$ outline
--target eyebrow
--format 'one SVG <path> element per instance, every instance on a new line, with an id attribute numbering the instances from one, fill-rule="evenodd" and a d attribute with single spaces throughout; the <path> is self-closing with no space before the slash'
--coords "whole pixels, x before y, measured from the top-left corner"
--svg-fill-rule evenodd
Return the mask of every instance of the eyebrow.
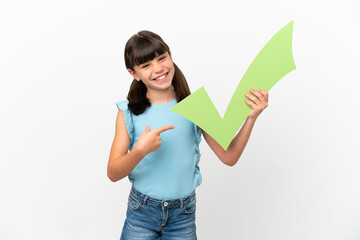
<path id="1" fill-rule="evenodd" d="M 152 61 L 156 58 L 165 57 L 166 56 L 166 52 L 162 54 L 157 56 L 153 59 L 143 63 L 138 66 L 143 66 L 147 64 L 150 64 L 148 63 Z"/>

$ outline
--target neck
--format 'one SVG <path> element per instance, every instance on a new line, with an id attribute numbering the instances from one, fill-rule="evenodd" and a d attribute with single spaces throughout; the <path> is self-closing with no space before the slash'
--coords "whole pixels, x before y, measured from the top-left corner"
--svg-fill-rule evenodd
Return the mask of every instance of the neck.
<path id="1" fill-rule="evenodd" d="M 174 99 L 176 95 L 175 91 L 172 87 L 171 89 L 162 91 L 151 91 L 149 88 L 147 93 L 148 94 L 146 94 L 149 99 L 151 103 L 158 104 L 162 104 L 167 103 Z"/>

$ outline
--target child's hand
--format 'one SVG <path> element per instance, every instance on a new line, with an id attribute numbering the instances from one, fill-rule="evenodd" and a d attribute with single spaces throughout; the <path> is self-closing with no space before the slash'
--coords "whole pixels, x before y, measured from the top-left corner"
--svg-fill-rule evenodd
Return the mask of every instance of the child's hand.
<path id="1" fill-rule="evenodd" d="M 245 102 L 253 108 L 249 114 L 248 118 L 256 119 L 260 114 L 268 105 L 268 93 L 269 92 L 258 89 L 255 91 L 254 89 L 250 89 L 250 92 L 256 96 L 254 96 L 248 93 L 245 93 L 246 99 L 245 97 Z"/>
<path id="2" fill-rule="evenodd" d="M 175 126 L 171 125 L 167 125 L 169 126 L 164 126 L 156 129 L 150 130 L 150 126 L 146 126 L 146 129 L 140 135 L 135 147 L 133 148 L 136 148 L 145 155 L 156 150 L 160 148 L 161 144 L 161 142 L 160 133 L 175 128 Z"/>

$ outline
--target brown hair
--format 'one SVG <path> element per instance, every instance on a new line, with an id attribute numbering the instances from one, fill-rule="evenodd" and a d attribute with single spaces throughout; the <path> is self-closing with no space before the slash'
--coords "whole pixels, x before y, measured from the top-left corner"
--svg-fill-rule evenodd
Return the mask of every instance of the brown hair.
<path id="1" fill-rule="evenodd" d="M 131 37 L 126 44 L 124 54 L 126 68 L 134 71 L 134 66 L 138 66 L 146 62 L 153 60 L 157 55 L 161 55 L 167 52 L 170 53 L 170 49 L 160 36 L 150 31 L 144 31 L 139 32 Z M 146 97 L 147 89 L 145 85 L 142 81 L 138 81 L 134 79 L 131 84 L 127 98 L 129 100 L 128 107 L 133 114 L 138 115 L 144 112 L 151 104 L 148 98 Z M 177 102 L 179 102 L 189 95 L 191 94 L 185 77 L 175 63 L 174 64 L 175 71 L 172 84 L 176 94 Z"/>

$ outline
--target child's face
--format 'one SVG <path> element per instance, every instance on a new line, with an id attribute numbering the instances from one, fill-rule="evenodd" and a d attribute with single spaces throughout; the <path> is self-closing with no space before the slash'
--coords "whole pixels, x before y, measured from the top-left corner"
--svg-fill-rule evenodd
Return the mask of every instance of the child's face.
<path id="1" fill-rule="evenodd" d="M 171 54 L 167 52 L 161 55 L 158 55 L 152 60 L 142 64 L 134 67 L 135 72 L 128 68 L 129 73 L 138 81 L 142 80 L 146 86 L 148 90 L 166 90 L 172 87 L 172 81 L 174 74 L 175 69 L 171 58 Z"/>

